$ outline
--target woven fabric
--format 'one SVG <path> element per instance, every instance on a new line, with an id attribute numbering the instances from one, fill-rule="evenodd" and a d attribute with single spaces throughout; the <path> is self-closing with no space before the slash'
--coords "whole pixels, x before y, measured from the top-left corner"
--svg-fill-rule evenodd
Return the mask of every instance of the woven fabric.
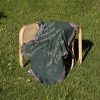
<path id="1" fill-rule="evenodd" d="M 33 72 L 39 79 L 43 84 L 50 84 L 54 83 L 58 81 L 62 81 L 64 79 L 66 71 L 65 70 L 65 66 L 64 59 L 65 55 L 67 58 L 70 52 L 70 48 L 69 50 L 70 43 L 72 38 L 75 37 L 75 31 L 73 27 L 68 23 L 56 21 L 43 21 L 39 23 L 40 29 L 36 36 L 36 38 L 32 41 L 31 41 L 23 46 L 23 51 L 24 55 L 29 56 L 30 58 L 31 68 Z"/>

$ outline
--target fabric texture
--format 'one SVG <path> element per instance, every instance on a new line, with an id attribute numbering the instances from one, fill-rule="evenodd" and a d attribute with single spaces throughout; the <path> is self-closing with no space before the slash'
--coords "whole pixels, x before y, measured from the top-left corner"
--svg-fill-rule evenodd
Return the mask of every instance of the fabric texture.
<path id="1" fill-rule="evenodd" d="M 38 23 L 40 27 L 38 34 L 37 32 L 36 38 L 31 41 L 28 43 L 23 45 L 23 51 L 24 55 L 28 56 L 30 59 L 31 68 L 33 72 L 39 79 L 41 83 L 46 84 L 50 84 L 54 83 L 58 81 L 62 81 L 64 79 L 66 71 L 65 70 L 67 66 L 65 66 L 64 59 L 65 55 L 67 58 L 70 52 L 70 48 L 69 50 L 70 43 L 73 37 L 75 37 L 76 32 L 74 28 L 69 23 L 56 21 L 42 21 Z"/>

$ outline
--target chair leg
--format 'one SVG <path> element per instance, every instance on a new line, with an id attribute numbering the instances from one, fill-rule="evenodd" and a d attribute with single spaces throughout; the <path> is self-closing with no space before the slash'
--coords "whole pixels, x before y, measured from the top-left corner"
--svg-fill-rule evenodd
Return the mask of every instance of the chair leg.
<path id="1" fill-rule="evenodd" d="M 79 54 L 78 61 L 81 65 L 82 61 L 82 32 L 80 27 L 79 29 L 79 33 L 78 42 L 79 52 L 78 56 Z"/>
<path id="2" fill-rule="evenodd" d="M 19 34 L 19 63 L 22 68 L 23 66 L 23 56 L 21 48 L 23 44 L 23 35 L 25 28 L 26 27 L 22 27 Z"/>
<path id="3" fill-rule="evenodd" d="M 71 70 L 73 67 L 75 62 L 75 58 L 74 47 L 74 41 L 76 40 L 73 40 L 72 43 L 72 59 Z"/>

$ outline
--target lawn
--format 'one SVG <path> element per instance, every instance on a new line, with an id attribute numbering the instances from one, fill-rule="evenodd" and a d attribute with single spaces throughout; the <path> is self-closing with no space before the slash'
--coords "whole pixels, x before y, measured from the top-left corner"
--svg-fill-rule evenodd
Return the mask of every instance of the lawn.
<path id="1" fill-rule="evenodd" d="M 0 0 L 0 100 L 100 100 L 100 0 Z M 73 22 L 77 24 L 82 27 L 83 33 L 83 57 L 84 59 L 82 65 L 79 65 L 77 62 L 75 66 L 69 73 L 65 79 L 63 83 L 57 83 L 50 86 L 42 85 L 39 84 L 33 80 L 31 78 L 28 73 L 28 68 L 22 68 L 19 66 L 18 59 L 18 41 L 19 31 L 23 25 L 31 23 L 42 19 L 47 20 L 58 20 L 67 22 Z"/>

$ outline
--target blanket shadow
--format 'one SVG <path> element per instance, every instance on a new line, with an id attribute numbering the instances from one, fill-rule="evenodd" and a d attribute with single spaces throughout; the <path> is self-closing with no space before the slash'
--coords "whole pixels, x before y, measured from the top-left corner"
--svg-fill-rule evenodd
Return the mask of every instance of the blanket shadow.
<path id="1" fill-rule="evenodd" d="M 90 41 L 90 40 L 85 40 L 86 39 L 82 40 L 82 51 L 84 52 L 84 55 L 82 56 L 82 62 L 84 62 L 85 59 L 87 56 L 93 45 L 93 42 Z M 71 58 L 72 58 L 71 54 L 69 55 L 68 59 L 66 59 L 64 61 L 66 67 L 66 77 L 67 76 L 70 70 L 71 67 Z M 78 39 L 75 39 L 75 48 L 74 48 L 74 51 L 75 51 L 75 65 L 78 60 Z M 68 61 L 67 60 L 68 60 Z M 67 62 L 66 61 L 67 61 Z M 75 66 L 74 66 L 75 67 Z"/>
<path id="2" fill-rule="evenodd" d="M 8 18 L 7 17 L 4 12 L 0 12 L 0 19 L 4 18 Z"/>

